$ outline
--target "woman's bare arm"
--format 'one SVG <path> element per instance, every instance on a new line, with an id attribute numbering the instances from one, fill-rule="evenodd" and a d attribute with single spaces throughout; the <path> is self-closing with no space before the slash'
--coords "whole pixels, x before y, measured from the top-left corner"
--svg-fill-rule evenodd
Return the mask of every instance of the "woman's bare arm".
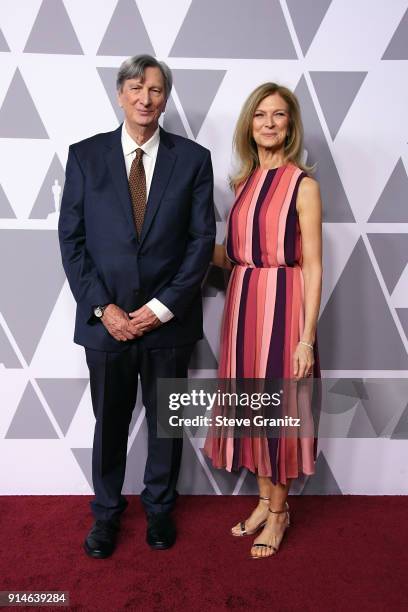
<path id="1" fill-rule="evenodd" d="M 226 252 L 225 246 L 222 244 L 215 244 L 212 260 L 212 264 L 218 267 L 229 270 L 232 269 L 232 263 L 228 258 Z"/>
<path id="2" fill-rule="evenodd" d="M 321 298 L 322 280 L 322 207 L 319 184 L 315 179 L 306 177 L 300 182 L 297 199 L 297 206 L 302 244 L 302 269 L 305 291 L 305 323 L 301 341 L 312 345 L 315 340 Z M 299 344 L 295 354 L 295 361 L 297 361 L 297 374 L 300 378 L 309 372 L 314 362 L 313 351 L 303 344 Z"/>

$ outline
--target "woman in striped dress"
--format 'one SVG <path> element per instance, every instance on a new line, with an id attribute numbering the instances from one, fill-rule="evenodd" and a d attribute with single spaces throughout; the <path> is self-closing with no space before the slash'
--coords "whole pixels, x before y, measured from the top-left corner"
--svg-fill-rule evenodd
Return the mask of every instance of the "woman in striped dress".
<path id="1" fill-rule="evenodd" d="M 298 100 L 290 90 L 274 83 L 265 83 L 252 92 L 243 107 L 235 130 L 234 146 L 240 166 L 230 182 L 235 192 L 235 200 L 228 219 L 226 245 L 216 245 L 212 264 L 232 270 L 226 296 L 221 336 L 219 377 L 223 379 L 301 379 L 308 376 L 321 377 L 316 340 L 316 327 L 320 305 L 322 272 L 321 251 L 321 201 L 318 182 L 306 174 L 309 168 L 302 163 L 303 145 L 303 130 Z M 251 558 L 266 558 L 276 553 L 289 523 L 289 509 L 287 499 L 291 481 L 302 473 L 308 475 L 314 474 L 317 441 L 313 435 L 300 438 L 280 435 L 274 438 L 248 436 L 239 438 L 215 435 L 210 430 L 203 448 L 215 467 L 229 470 L 245 467 L 256 475 L 259 488 L 258 504 L 250 515 L 232 528 L 232 534 L 238 536 L 258 534 L 251 549 Z"/>

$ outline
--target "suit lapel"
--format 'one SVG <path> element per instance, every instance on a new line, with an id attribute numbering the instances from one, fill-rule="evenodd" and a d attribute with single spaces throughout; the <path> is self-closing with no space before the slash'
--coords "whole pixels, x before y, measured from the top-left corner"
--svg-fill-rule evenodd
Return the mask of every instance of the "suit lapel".
<path id="1" fill-rule="evenodd" d="M 160 132 L 160 142 L 154 172 L 147 202 L 146 210 L 140 240 L 140 245 L 142 244 L 148 232 L 159 207 L 172 172 L 176 157 L 174 150 L 174 146 L 173 142 L 167 133 L 161 127 Z"/>
<path id="2" fill-rule="evenodd" d="M 139 247 L 144 240 L 149 230 L 160 204 L 172 172 L 176 157 L 174 150 L 174 144 L 169 135 L 162 129 L 160 129 L 160 142 L 153 176 L 146 208 L 145 216 L 140 239 Z M 111 138 L 108 150 L 105 155 L 110 174 L 121 205 L 128 222 L 132 237 L 137 237 L 133 215 L 131 199 L 121 140 L 121 135 L 122 125 L 119 128 L 110 134 Z"/>
<path id="3" fill-rule="evenodd" d="M 110 173 L 112 181 L 114 185 L 121 205 L 128 222 L 132 237 L 137 237 L 133 215 L 131 198 L 130 194 L 125 162 L 123 152 L 121 141 L 121 133 L 122 125 L 118 129 L 111 133 L 112 138 L 110 147 L 106 154 L 106 160 Z"/>

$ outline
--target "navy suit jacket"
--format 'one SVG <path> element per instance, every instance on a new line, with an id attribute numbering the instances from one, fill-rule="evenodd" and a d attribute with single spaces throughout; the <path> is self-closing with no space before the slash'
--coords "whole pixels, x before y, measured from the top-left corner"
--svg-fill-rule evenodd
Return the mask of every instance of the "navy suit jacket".
<path id="1" fill-rule="evenodd" d="M 116 341 L 93 314 L 94 306 L 113 303 L 130 313 L 155 296 L 176 315 L 172 320 L 145 334 L 141 340 L 147 347 L 170 347 L 194 342 L 202 337 L 202 310 L 201 285 L 213 252 L 215 236 L 215 223 L 213 197 L 213 176 L 210 152 L 199 144 L 160 129 L 160 142 L 141 235 L 139 241 L 136 233 L 121 140 L 121 126 L 115 131 L 97 135 L 70 146 L 58 228 L 63 266 L 77 305 L 74 342 L 92 349 L 108 351 L 120 351 L 126 349 L 130 342 L 141 342 L 137 339 L 125 342 Z"/>

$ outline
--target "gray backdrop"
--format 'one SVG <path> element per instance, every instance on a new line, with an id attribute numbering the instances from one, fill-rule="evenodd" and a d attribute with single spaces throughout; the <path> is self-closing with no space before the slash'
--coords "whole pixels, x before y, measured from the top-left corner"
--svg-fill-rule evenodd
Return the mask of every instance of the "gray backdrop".
<path id="1" fill-rule="evenodd" d="M 317 161 L 324 206 L 324 285 L 319 331 L 323 376 L 365 378 L 365 390 L 373 400 L 367 407 L 360 386 L 346 392 L 349 426 L 342 439 L 320 439 L 316 477 L 297 481 L 294 492 L 392 494 L 406 492 L 407 477 L 408 399 L 403 393 L 389 405 L 393 377 L 408 378 L 408 236 L 407 119 L 408 2 L 401 0 L 164 0 L 2 0 L 0 4 L 0 395 L 0 494 L 30 494 L 89 493 L 93 420 L 84 351 L 73 344 L 74 303 L 61 267 L 56 230 L 68 143 L 117 127 L 121 117 L 115 101 L 114 80 L 117 67 L 126 56 L 147 52 L 167 61 L 174 72 L 175 86 L 164 117 L 164 127 L 198 141 L 212 151 L 215 174 L 218 238 L 222 240 L 232 197 L 226 179 L 231 167 L 231 136 L 241 105 L 252 88 L 267 80 L 279 81 L 296 91 L 301 103 L 306 134 L 305 155 L 310 163 Z M 254 490 L 254 478 L 212 470 L 201 452 L 202 440 L 186 440 L 180 484 L 181 493 L 247 493 Z M 191 376 L 212 376 L 217 369 L 219 330 L 225 292 L 223 276 L 211 271 L 205 287 L 205 338 L 197 348 L 192 364 Z M 146 446 L 144 408 L 138 401 L 130 433 L 126 491 L 140 491 Z M 369 378 L 384 378 L 384 385 L 370 385 Z"/>

